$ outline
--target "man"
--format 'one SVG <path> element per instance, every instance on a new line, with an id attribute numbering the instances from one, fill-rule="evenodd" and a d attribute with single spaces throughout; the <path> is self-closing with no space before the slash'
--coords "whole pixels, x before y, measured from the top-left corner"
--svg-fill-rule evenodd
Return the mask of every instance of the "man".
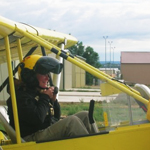
<path id="1" fill-rule="evenodd" d="M 86 112 L 81 112 L 71 116 L 69 116 L 61 120 L 60 119 L 60 106 L 56 98 L 57 92 L 57 88 L 53 86 L 49 86 L 53 83 L 50 83 L 50 72 L 58 74 L 62 71 L 62 64 L 55 59 L 47 56 L 32 55 L 27 57 L 21 62 L 18 70 L 19 78 L 21 84 L 16 90 L 16 96 L 18 111 L 19 121 L 21 136 L 27 141 L 34 141 L 38 142 L 50 140 L 54 140 L 82 135 L 87 135 L 93 131 L 89 122 L 88 113 Z M 11 98 L 7 101 L 8 109 L 8 113 L 10 121 L 10 125 L 14 128 L 14 122 L 12 109 Z"/>

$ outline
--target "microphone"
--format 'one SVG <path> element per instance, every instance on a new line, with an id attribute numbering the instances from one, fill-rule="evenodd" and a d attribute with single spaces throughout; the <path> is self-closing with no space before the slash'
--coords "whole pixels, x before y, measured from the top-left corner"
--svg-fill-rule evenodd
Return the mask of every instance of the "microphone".
<path id="1" fill-rule="evenodd" d="M 55 86 L 54 89 L 54 94 L 57 94 L 58 92 L 58 87 Z"/>

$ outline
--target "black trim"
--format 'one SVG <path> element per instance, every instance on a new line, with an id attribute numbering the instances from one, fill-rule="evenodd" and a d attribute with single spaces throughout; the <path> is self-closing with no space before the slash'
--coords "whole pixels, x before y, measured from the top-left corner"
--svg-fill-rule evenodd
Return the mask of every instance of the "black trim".
<path id="1" fill-rule="evenodd" d="M 74 58 L 74 55 L 73 55 L 69 53 L 69 55 L 67 55 L 67 52 L 63 50 L 60 51 L 65 54 L 66 54 L 66 55 L 71 57 Z"/>
<path id="2" fill-rule="evenodd" d="M 68 55 L 73 58 L 75 57 L 71 54 Z"/>
<path id="3" fill-rule="evenodd" d="M 69 58 L 67 57 L 69 56 L 63 53 L 60 53 L 60 56 L 65 59 Z"/>
<path id="4" fill-rule="evenodd" d="M 52 47 L 51 51 L 56 54 L 58 54 L 59 51 L 57 49 L 53 48 Z"/>
<path id="5" fill-rule="evenodd" d="M 60 58 L 61 57 L 65 59 L 69 58 L 68 57 L 65 53 L 61 52 L 60 54 Z M 57 55 L 59 51 L 57 49 L 53 48 L 50 50 Z"/>
<path id="6" fill-rule="evenodd" d="M 41 47 L 42 55 L 45 56 L 46 56 L 45 48 L 42 46 Z"/>

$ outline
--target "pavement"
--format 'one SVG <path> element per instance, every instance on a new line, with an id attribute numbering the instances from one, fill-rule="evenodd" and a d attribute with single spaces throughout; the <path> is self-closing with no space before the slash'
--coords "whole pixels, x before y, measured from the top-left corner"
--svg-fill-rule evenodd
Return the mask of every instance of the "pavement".
<path id="1" fill-rule="evenodd" d="M 59 94 L 59 98 L 58 96 L 59 102 L 88 102 L 93 99 L 93 100 L 98 101 L 104 101 L 104 100 L 108 101 L 112 100 L 116 98 L 116 95 L 110 96 L 112 97 L 108 96 L 110 97 L 101 96 L 101 94 L 100 90 L 91 89 L 85 92 L 85 88 L 82 93 L 81 89 L 80 92 L 76 90 L 74 91 L 60 91 Z"/>

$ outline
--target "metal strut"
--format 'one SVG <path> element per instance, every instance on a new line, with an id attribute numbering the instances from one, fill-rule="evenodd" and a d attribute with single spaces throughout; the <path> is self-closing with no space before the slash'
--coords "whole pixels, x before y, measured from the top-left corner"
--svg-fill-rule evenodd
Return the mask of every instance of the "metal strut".
<path id="1" fill-rule="evenodd" d="M 148 105 L 149 102 L 139 94 L 140 93 L 135 90 L 132 90 L 127 87 L 126 86 L 119 83 L 111 79 L 99 72 L 93 69 L 87 65 L 78 61 L 73 57 L 67 55 L 61 52 L 61 49 L 53 44 L 52 44 L 47 41 L 36 35 L 33 35 L 27 32 L 23 31 L 16 26 L 15 30 L 25 36 L 31 39 L 42 46 L 46 48 L 51 50 L 53 52 L 52 50 L 56 49 L 56 51 L 57 55 L 58 55 L 64 58 L 65 59 L 66 59 L 70 62 L 78 66 L 91 74 L 100 79 L 107 82 L 108 83 L 118 89 L 126 93 L 134 98 L 147 105 Z"/>

